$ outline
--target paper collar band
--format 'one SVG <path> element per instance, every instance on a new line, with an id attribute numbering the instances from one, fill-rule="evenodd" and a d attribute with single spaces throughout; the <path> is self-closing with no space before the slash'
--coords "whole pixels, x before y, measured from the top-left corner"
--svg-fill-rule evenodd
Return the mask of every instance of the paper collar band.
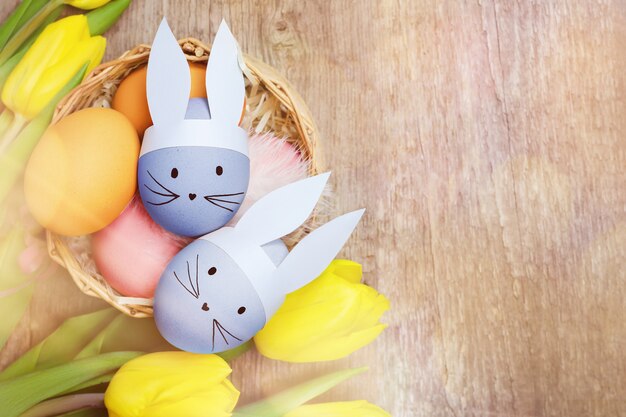
<path id="1" fill-rule="evenodd" d="M 204 147 L 214 147 L 232 150 L 248 156 L 248 135 L 245 130 L 237 126 L 226 126 L 210 119 L 186 119 L 175 125 L 167 128 L 153 125 L 148 128 L 144 134 L 140 155 L 141 156 L 156 150 L 168 148 L 193 146 Z"/>

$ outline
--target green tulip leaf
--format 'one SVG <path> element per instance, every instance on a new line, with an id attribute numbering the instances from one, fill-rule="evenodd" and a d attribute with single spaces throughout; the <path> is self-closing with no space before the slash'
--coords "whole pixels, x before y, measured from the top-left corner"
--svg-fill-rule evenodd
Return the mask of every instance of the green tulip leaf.
<path id="1" fill-rule="evenodd" d="M 367 370 L 367 368 L 355 368 L 336 372 L 311 380 L 255 403 L 238 408 L 233 414 L 233 417 L 280 417 L 329 390 L 344 381 Z"/>
<path id="2" fill-rule="evenodd" d="M 104 409 L 99 409 L 92 408 L 88 409 L 83 409 L 60 415 L 57 417 L 108 417 L 108 412 Z"/>
<path id="3" fill-rule="evenodd" d="M 159 351 L 176 350 L 163 339 L 157 329 L 153 319 L 144 318 L 140 319 L 136 318 L 132 318 L 119 313 L 112 321 L 93 338 L 93 340 L 78 353 L 76 357 L 81 358 L 87 357 L 107 352 L 122 351 L 139 351 L 147 353 Z"/>
<path id="4" fill-rule="evenodd" d="M 4 47 L 7 42 L 11 37 L 15 31 L 21 27 L 29 18 L 27 12 L 34 0 L 23 0 L 0 26 L 0 49 L 4 48 Z"/>
<path id="5" fill-rule="evenodd" d="M 60 327 L 40 343 L 32 348 L 0 373 L 0 381 L 23 375 L 27 373 L 52 367 L 70 361 L 76 357 L 84 348 L 116 315 L 116 311 L 111 308 L 67 319 Z"/>
<path id="6" fill-rule="evenodd" d="M 0 315 L 3 319 L 0 323 L 0 348 L 5 344 L 17 324 L 23 315 L 28 305 L 33 293 L 34 285 L 27 281 L 28 276 L 23 273 L 18 263 L 18 258 L 20 254 L 25 248 L 23 227 L 18 223 L 4 236 L 0 242 Z"/>
<path id="7" fill-rule="evenodd" d="M 86 14 L 87 19 L 90 32 L 92 36 L 103 34 L 112 26 L 117 22 L 123 12 L 127 9 L 131 2 L 131 0 L 114 0 Z"/>
<path id="8" fill-rule="evenodd" d="M 71 388 L 97 377 L 114 371 L 128 361 L 140 355 L 136 352 L 115 352 L 74 361 L 48 369 L 34 372 L 15 378 L 0 382 L 0 404 L 2 404 L 3 417 L 17 417 L 30 408 L 44 400 L 57 396 Z"/>
<path id="9" fill-rule="evenodd" d="M 22 317 L 28 306 L 34 290 L 34 284 L 30 284 L 25 287 L 12 294 L 2 298 L 0 301 L 0 316 L 2 316 L 2 320 L 0 323 L 0 348 L 2 348 Z"/>

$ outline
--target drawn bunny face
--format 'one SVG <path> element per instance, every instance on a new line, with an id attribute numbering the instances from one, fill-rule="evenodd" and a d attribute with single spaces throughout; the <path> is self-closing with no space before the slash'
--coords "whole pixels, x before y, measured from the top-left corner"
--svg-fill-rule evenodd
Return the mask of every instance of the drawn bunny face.
<path id="1" fill-rule="evenodd" d="M 187 61 L 164 19 L 156 35 L 150 55 L 147 74 L 147 91 L 149 107 L 154 124 L 145 131 L 138 167 L 138 180 L 140 195 L 146 209 L 155 222 L 171 232 L 185 236 L 198 236 L 220 228 L 234 216 L 245 196 L 249 181 L 250 162 L 247 153 L 248 133 L 239 127 L 245 94 L 243 76 L 239 67 L 237 44 L 225 23 L 221 24 L 215 39 L 208 64 L 206 77 L 207 99 L 188 99 L 191 81 Z"/>
<path id="2" fill-rule="evenodd" d="M 158 329 L 169 342 L 181 349 L 198 353 L 216 353 L 233 348 L 252 338 L 276 312 L 288 294 L 307 284 L 323 271 L 343 246 L 363 214 L 363 209 L 336 218 L 310 233 L 289 254 L 279 238 L 292 232 L 309 217 L 326 184 L 329 174 L 322 174 L 280 188 L 270 193 L 249 208 L 235 227 L 225 227 L 201 237 L 182 250 L 169 264 L 160 279 L 154 298 L 154 315 Z"/>
<path id="3" fill-rule="evenodd" d="M 252 338 L 265 324 L 265 315 L 262 303 L 243 271 L 217 246 L 207 241 L 196 240 L 181 251 L 167 267 L 155 293 L 158 308 L 154 311 L 156 323 L 160 329 L 166 329 L 167 340 L 176 347 L 196 353 L 208 353 L 219 352 L 234 348 Z"/>
<path id="4" fill-rule="evenodd" d="M 149 153 L 140 159 L 138 169 L 138 182 L 143 203 L 150 214 L 160 225 L 168 225 L 167 229 L 184 236 L 196 236 L 199 230 L 212 231 L 226 224 L 237 211 L 244 197 L 248 184 L 249 165 L 246 157 L 237 152 L 217 148 L 191 147 L 165 149 Z"/>

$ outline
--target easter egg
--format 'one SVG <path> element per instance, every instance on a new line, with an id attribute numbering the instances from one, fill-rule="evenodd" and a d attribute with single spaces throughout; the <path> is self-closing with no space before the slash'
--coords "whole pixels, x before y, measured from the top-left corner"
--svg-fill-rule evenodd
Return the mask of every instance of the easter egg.
<path id="1" fill-rule="evenodd" d="M 108 283 L 121 294 L 132 297 L 152 298 L 159 279 L 168 263 L 182 247 L 183 241 L 175 236 L 170 234 L 154 223 L 138 199 L 134 199 L 119 217 L 111 224 L 93 235 L 92 240 L 93 256 L 98 269 Z"/>
<path id="2" fill-rule="evenodd" d="M 69 115 L 47 129 L 31 156 L 25 172 L 24 184 L 26 201 L 32 215 L 42 226 L 56 233 L 71 236 L 89 234 L 101 229 L 109 224 L 121 213 L 132 198 L 136 189 L 136 173 L 139 150 L 138 136 L 133 126 L 123 114 L 112 109 L 88 108 Z"/>
<path id="3" fill-rule="evenodd" d="M 143 66 L 129 74 L 120 84 L 112 100 L 112 107 L 127 116 L 134 126 L 140 137 L 148 127 L 152 125 L 152 121 L 149 110 L 146 92 L 146 86 L 147 66 Z M 190 98 L 207 97 L 205 82 L 206 68 L 204 65 L 190 63 L 191 85 Z"/>
<path id="4" fill-rule="evenodd" d="M 260 298 L 244 272 L 228 254 L 215 245 L 199 238 L 181 250 L 167 265 L 157 286 L 154 299 L 154 319 L 160 333 L 170 343 L 180 349 L 195 353 L 218 353 L 235 348 L 249 340 L 263 328 L 268 318 Z M 262 249 L 274 265 L 279 265 L 289 253 L 286 245 L 279 239 L 263 246 Z"/>

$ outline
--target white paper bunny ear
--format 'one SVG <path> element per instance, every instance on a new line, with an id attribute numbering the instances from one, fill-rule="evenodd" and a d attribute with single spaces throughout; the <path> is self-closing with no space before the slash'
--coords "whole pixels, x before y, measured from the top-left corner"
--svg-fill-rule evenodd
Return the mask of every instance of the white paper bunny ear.
<path id="1" fill-rule="evenodd" d="M 190 72 L 187 61 L 165 18 L 164 18 L 159 27 L 152 46 L 148 62 L 146 87 L 149 109 L 154 125 L 159 126 L 170 126 L 184 119 L 188 104 L 191 82 Z"/>
<path id="2" fill-rule="evenodd" d="M 305 222 L 312 212 L 319 199 L 330 176 L 330 172 L 322 174 L 289 184 L 273 191 L 262 198 L 249 208 L 236 225 L 235 229 L 244 236 L 252 243 L 260 246 L 282 237 L 292 232 Z"/>
<path id="3" fill-rule="evenodd" d="M 272 280 L 275 286 L 286 295 L 306 285 L 320 275 L 327 267 L 341 249 L 362 217 L 365 209 L 361 209 L 343 215 L 336 218 L 313 231 L 298 243 L 279 266 Z"/>
<path id="4" fill-rule="evenodd" d="M 242 71 L 239 65 L 239 51 L 237 43 L 226 23 L 222 20 L 211 48 L 206 74 L 206 86 L 211 119 L 237 126 L 241 117 L 245 96 L 245 86 Z"/>

